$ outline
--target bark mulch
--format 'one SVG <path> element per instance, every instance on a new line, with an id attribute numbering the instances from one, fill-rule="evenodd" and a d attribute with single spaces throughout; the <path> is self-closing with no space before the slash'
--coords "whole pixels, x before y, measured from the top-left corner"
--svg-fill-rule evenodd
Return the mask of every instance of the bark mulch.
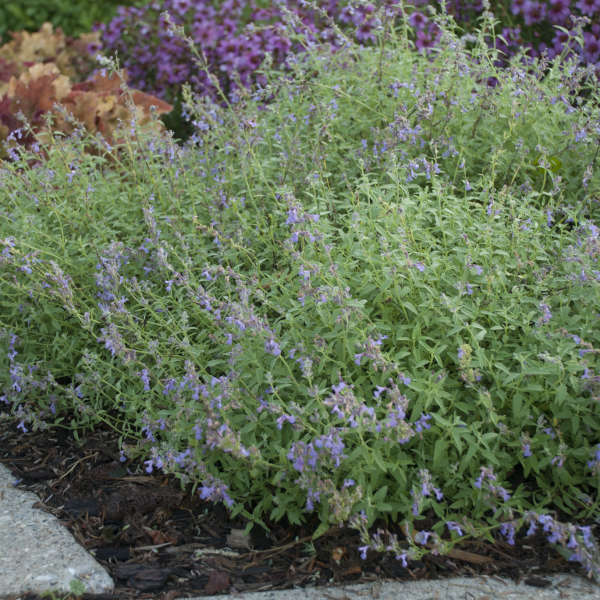
<path id="1" fill-rule="evenodd" d="M 268 533 L 255 527 L 248 539 L 243 536 L 244 519 L 231 520 L 222 504 L 207 503 L 189 491 L 183 491 L 175 476 L 157 473 L 147 474 L 141 464 L 119 462 L 118 438 L 112 430 L 98 428 L 77 443 L 70 432 L 61 429 L 24 434 L 12 423 L 0 420 L 0 461 L 14 473 L 20 488 L 32 491 L 40 497 L 38 507 L 55 515 L 110 574 L 116 586 L 112 594 L 84 598 L 127 600 L 135 599 L 172 600 L 179 597 L 211 595 L 220 593 L 280 590 L 299 586 L 374 582 L 380 579 L 409 580 L 434 579 L 452 576 L 498 575 L 543 587 L 550 584 L 547 575 L 558 572 L 581 572 L 574 563 L 569 563 L 550 547 L 541 535 L 519 540 L 514 547 L 499 539 L 494 542 L 468 541 L 445 557 L 429 555 L 405 568 L 394 557 L 369 552 L 366 561 L 360 558 L 357 548 L 360 544 L 357 533 L 350 529 L 333 529 L 311 544 L 311 533 L 317 525 L 292 526 L 287 523 L 271 523 Z M 40 596 L 28 594 L 22 600 L 38 600 Z M 429 525 L 425 519 L 421 524 L 425 529 Z"/>

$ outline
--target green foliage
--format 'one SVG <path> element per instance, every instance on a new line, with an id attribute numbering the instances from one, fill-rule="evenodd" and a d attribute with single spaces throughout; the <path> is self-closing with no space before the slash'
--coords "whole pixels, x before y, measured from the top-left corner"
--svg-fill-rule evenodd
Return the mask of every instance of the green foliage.
<path id="1" fill-rule="evenodd" d="M 61 27 L 66 35 L 74 36 L 91 31 L 94 24 L 98 22 L 106 22 L 115 16 L 117 7 L 122 6 L 141 5 L 145 4 L 145 0 L 104 0 L 100 2 L 89 2 L 85 0 L 29 0 L 25 2 L 18 0 L 5 0 L 0 5 L 0 44 L 10 40 L 9 32 L 16 32 L 24 30 L 35 31 L 39 29 L 44 22 L 51 22 L 54 27 Z"/>
<path id="2" fill-rule="evenodd" d="M 470 53 L 448 30 L 439 50 L 426 55 L 412 51 L 406 38 L 383 37 L 375 50 L 351 45 L 331 56 L 312 50 L 297 63 L 289 80 L 267 71 L 269 105 L 249 96 L 227 109 L 186 93 L 187 110 L 194 115 L 197 131 L 185 147 L 135 128 L 117 165 L 81 151 L 87 139 L 68 138 L 47 148 L 47 161 L 31 169 L 29 153 L 0 170 L 0 326 L 5 330 L 0 357 L 0 386 L 21 427 L 67 426 L 81 430 L 103 421 L 122 434 L 126 456 L 175 474 L 209 500 L 226 502 L 233 512 L 260 523 L 285 519 L 298 524 L 313 510 L 320 522 L 315 534 L 345 523 L 357 528 L 372 549 L 386 548 L 367 531 L 377 519 L 405 524 L 404 550 L 411 559 L 431 549 L 442 552 L 456 542 L 444 527 L 457 522 L 467 534 L 482 536 L 498 526 L 518 528 L 533 515 L 559 509 L 574 522 L 597 514 L 600 459 L 594 458 L 600 433 L 599 374 L 598 178 L 593 169 L 597 151 L 598 98 L 577 109 L 559 99 L 567 87 L 583 87 L 577 72 L 555 66 L 543 80 L 514 61 L 508 72 L 496 71 L 482 32 Z M 428 543 L 415 524 L 424 515 L 436 521 Z M 583 531 L 567 525 L 554 540 L 566 545 Z M 73 367 L 71 384 L 58 384 L 67 355 Z M 590 568 L 592 544 L 585 541 L 579 559 Z M 494 89 L 486 84 L 492 75 L 500 82 Z"/>

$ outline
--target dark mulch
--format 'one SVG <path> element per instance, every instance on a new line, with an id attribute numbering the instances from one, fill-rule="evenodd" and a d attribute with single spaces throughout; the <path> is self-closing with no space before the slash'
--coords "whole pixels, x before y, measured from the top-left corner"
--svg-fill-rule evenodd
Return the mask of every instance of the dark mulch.
<path id="1" fill-rule="evenodd" d="M 556 572 L 578 572 L 576 565 L 568 562 L 550 548 L 541 536 L 521 540 L 513 547 L 499 539 L 495 543 L 471 541 L 465 543 L 449 557 L 429 555 L 405 568 L 393 557 L 371 553 L 362 561 L 356 548 L 360 545 L 357 533 L 349 529 L 336 529 L 315 541 L 313 552 L 308 545 L 315 522 L 299 527 L 281 523 L 271 523 L 268 534 L 256 527 L 249 540 L 240 535 L 245 524 L 243 520 L 231 520 L 223 506 L 202 501 L 197 494 L 182 491 L 179 481 L 173 476 L 146 473 L 141 463 L 120 464 L 117 437 L 110 429 L 100 429 L 86 434 L 79 445 L 66 430 L 22 434 L 13 424 L 0 420 L 0 461 L 14 473 L 20 488 L 35 492 L 41 498 L 38 507 L 55 515 L 109 572 L 116 585 L 113 595 L 93 598 L 171 600 L 178 597 L 208 595 L 238 591 L 265 591 L 311 585 L 363 583 L 379 579 L 412 580 L 483 574 L 505 576 L 537 586 L 549 585 L 547 575 Z M 21 598 L 37 600 L 38 596 L 31 594 Z"/>

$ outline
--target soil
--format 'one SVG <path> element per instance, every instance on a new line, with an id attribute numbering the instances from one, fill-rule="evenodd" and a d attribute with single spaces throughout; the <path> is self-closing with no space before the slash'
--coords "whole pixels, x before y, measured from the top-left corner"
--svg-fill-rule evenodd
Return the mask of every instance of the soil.
<path id="1" fill-rule="evenodd" d="M 541 535 L 519 540 L 513 547 L 499 538 L 494 541 L 466 541 L 449 556 L 429 555 L 405 568 L 393 557 L 370 552 L 364 561 L 356 548 L 361 545 L 357 533 L 350 529 L 333 529 L 311 544 L 311 534 L 316 528 L 315 521 L 296 527 L 283 522 L 269 523 L 269 532 L 255 528 L 247 538 L 242 534 L 246 523 L 243 519 L 231 520 L 222 504 L 207 503 L 189 490 L 182 490 L 180 482 L 172 475 L 146 473 L 141 463 L 119 461 L 118 437 L 110 429 L 96 428 L 77 443 L 69 431 L 62 429 L 24 434 L 12 423 L 0 420 L 0 461 L 20 480 L 17 487 L 35 492 L 41 500 L 36 506 L 56 516 L 109 573 L 115 582 L 114 593 L 102 596 L 83 595 L 84 599 L 107 600 L 156 599 L 161 600 L 235 592 L 282 590 L 294 587 L 373 582 L 380 579 L 403 580 L 435 579 L 453 576 L 497 575 L 507 577 L 539 587 L 550 585 L 547 575 L 558 572 L 582 573 L 576 565 L 568 562 L 549 546 Z M 40 596 L 28 593 L 21 600 L 38 600 Z M 427 519 L 418 524 L 427 529 Z M 405 538 L 398 529 L 399 540 Z"/>

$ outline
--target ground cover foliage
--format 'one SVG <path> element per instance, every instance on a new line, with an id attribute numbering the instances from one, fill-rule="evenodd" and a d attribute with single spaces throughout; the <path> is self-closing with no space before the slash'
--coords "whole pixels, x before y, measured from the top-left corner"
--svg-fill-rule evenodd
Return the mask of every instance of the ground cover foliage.
<path id="1" fill-rule="evenodd" d="M 184 99 L 196 130 L 185 146 L 124 123 L 125 143 L 109 157 L 81 152 L 88 139 L 55 137 L 41 162 L 26 148 L 0 169 L 0 308 L 2 332 L 2 400 L 22 431 L 68 426 L 78 436 L 101 421 L 140 443 L 122 447 L 122 461 L 143 457 L 148 472 L 162 469 L 260 527 L 266 518 L 297 524 L 316 514 L 320 523 L 315 536 L 344 523 L 362 534 L 361 553 L 390 550 L 403 564 L 428 552 L 445 552 L 463 538 L 500 532 L 510 544 L 517 534 L 540 531 L 591 574 L 599 572 L 594 532 L 600 466 L 598 345 L 599 255 L 597 154 L 599 130 L 597 93 L 591 73 L 560 57 L 551 65 L 512 58 L 509 68 L 500 70 L 486 41 L 492 27 L 488 15 L 467 48 L 440 16 L 440 44 L 426 53 L 415 53 L 401 29 L 380 32 L 379 44 L 367 49 L 351 41 L 332 55 L 313 45 L 291 62 L 289 79 L 264 68 L 265 86 L 221 105 L 187 92 Z M 376 519 L 404 523 L 404 539 L 369 529 Z M 427 514 L 436 524 L 422 532 L 413 525 Z"/>

